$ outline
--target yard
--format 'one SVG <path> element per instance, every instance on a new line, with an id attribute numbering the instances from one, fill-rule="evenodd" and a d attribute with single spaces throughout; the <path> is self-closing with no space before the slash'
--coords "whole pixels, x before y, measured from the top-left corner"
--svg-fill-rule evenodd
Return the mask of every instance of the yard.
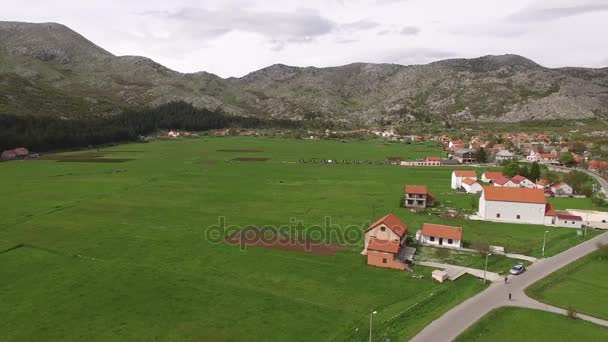
<path id="1" fill-rule="evenodd" d="M 460 342 L 479 341 L 545 341 L 549 342 L 590 341 L 604 341 L 608 339 L 608 328 L 584 321 L 573 319 L 553 313 L 528 309 L 503 307 L 491 312 L 459 336 L 456 341 Z"/>
<path id="2" fill-rule="evenodd" d="M 579 260 L 552 274 L 529 287 L 526 291 L 528 295 L 540 301 L 564 308 L 573 307 L 576 311 L 607 320 L 608 318 L 608 256 L 596 252 Z"/>
<path id="3" fill-rule="evenodd" d="M 415 260 L 420 261 L 428 261 L 445 263 L 484 270 L 486 260 L 485 256 L 475 253 L 470 252 L 436 248 L 424 246 L 417 248 Z M 527 266 L 530 264 L 529 262 L 517 260 L 498 255 L 492 255 L 488 257 L 488 266 L 487 271 L 494 272 L 501 274 L 506 274 L 515 264 L 522 263 Z"/>
<path id="4" fill-rule="evenodd" d="M 484 288 L 478 280 L 465 278 L 453 283 L 435 284 L 429 280 L 430 269 L 419 268 L 424 279 L 413 278 L 409 273 L 368 267 L 360 254 L 363 244 L 362 232 L 370 221 L 392 211 L 407 223 L 412 236 L 424 221 L 463 226 L 465 245 L 479 239 L 539 256 L 545 227 L 441 219 L 435 215 L 411 213 L 398 205 L 405 183 L 427 185 L 444 207 L 468 207 L 468 196 L 449 190 L 449 168 L 410 168 L 382 165 L 328 165 L 297 162 L 299 158 L 354 159 L 384 160 L 385 156 L 411 158 L 440 155 L 441 151 L 431 144 L 387 144 L 372 142 L 313 141 L 241 137 L 165 141 L 117 146 L 94 152 L 70 152 L 44 160 L 0 163 L 0 186 L 6 195 L 1 197 L 0 236 L 0 315 L 3 340 L 105 340 L 348 340 L 358 337 L 369 310 L 379 310 L 379 336 L 396 336 L 402 339 L 412 336 L 447 309 Z M 355 234 L 337 240 L 348 248 L 333 255 L 316 255 L 223 243 L 223 236 L 236 229 L 251 226 L 290 226 L 302 222 L 308 236 L 327 240 L 312 233 L 333 231 L 340 237 L 347 232 Z M 582 241 L 571 229 L 550 228 L 546 254 L 554 254 Z M 397 314 L 408 319 L 387 320 Z M 428 305 L 415 306 L 424 300 Z"/>

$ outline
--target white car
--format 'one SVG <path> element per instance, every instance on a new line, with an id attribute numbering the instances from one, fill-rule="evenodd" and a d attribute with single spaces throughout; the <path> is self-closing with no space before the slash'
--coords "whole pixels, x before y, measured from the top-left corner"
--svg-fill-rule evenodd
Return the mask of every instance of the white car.
<path id="1" fill-rule="evenodd" d="M 518 275 L 524 272 L 525 272 L 526 269 L 524 265 L 522 264 L 518 264 L 514 266 L 513 266 L 510 271 L 510 274 L 514 275 Z"/>

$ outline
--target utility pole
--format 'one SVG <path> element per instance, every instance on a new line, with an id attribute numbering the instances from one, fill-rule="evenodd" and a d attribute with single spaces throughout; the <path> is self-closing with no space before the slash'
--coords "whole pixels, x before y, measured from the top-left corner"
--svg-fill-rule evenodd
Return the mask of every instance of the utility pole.
<path id="1" fill-rule="evenodd" d="M 372 330 L 373 319 L 373 315 L 377 313 L 377 311 L 372 311 L 374 310 L 370 311 L 370 320 L 369 337 L 369 342 L 371 342 L 373 341 Z"/>
<path id="2" fill-rule="evenodd" d="M 487 253 L 486 256 L 484 272 L 484 277 L 483 282 L 485 285 L 486 281 L 486 277 L 488 261 L 488 257 L 492 254 L 491 253 Z"/>
<path id="3" fill-rule="evenodd" d="M 543 244 L 542 249 L 542 255 L 543 259 L 545 255 L 546 237 L 548 232 L 549 234 L 549 232 L 547 229 L 544 234 Z"/>

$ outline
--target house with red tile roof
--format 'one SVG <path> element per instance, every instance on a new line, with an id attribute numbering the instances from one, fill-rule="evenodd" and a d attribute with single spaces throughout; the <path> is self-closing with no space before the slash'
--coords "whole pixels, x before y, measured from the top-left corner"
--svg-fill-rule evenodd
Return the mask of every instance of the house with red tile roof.
<path id="1" fill-rule="evenodd" d="M 407 268 L 402 260 L 399 259 L 398 256 L 402 248 L 405 248 L 407 235 L 407 225 L 393 214 L 388 214 L 370 225 L 365 232 L 365 247 L 362 254 L 367 256 L 367 264 L 373 266 L 403 270 Z"/>
<path id="2" fill-rule="evenodd" d="M 506 178 L 504 174 L 502 172 L 498 172 L 486 171 L 482 174 L 481 181 L 488 183 L 490 183 L 498 179 Z"/>
<path id="3" fill-rule="evenodd" d="M 570 213 L 557 213 L 556 216 L 555 221 L 555 225 L 559 227 L 576 228 L 582 228 L 582 226 L 583 220 L 581 216 L 569 214 Z"/>
<path id="4" fill-rule="evenodd" d="M 451 181 L 451 188 L 454 189 L 461 189 L 462 187 L 462 181 L 467 178 L 474 179 L 472 180 L 477 181 L 477 174 L 475 170 L 455 170 L 452 172 Z"/>
<path id="5" fill-rule="evenodd" d="M 510 179 L 506 178 L 500 178 L 493 181 L 492 182 L 493 186 L 500 187 L 519 187 L 513 183 Z"/>
<path id="6" fill-rule="evenodd" d="M 16 152 L 13 150 L 6 150 L 4 151 L 3 151 L 0 157 L 3 160 L 12 160 L 16 158 L 17 156 Z"/>
<path id="7" fill-rule="evenodd" d="M 550 189 L 556 196 L 569 196 L 573 194 L 573 190 L 572 187 L 567 184 L 563 182 L 558 182 L 551 184 Z"/>
<path id="8" fill-rule="evenodd" d="M 484 220 L 516 223 L 543 224 L 549 225 L 553 224 L 554 212 L 551 205 L 547 203 L 544 190 L 536 188 L 522 188 L 506 187 L 488 186 L 483 189 L 479 202 L 479 216 Z"/>
<path id="9" fill-rule="evenodd" d="M 462 248 L 462 241 L 463 231 L 462 227 L 455 227 L 451 226 L 427 223 L 424 223 L 422 230 L 416 233 L 416 240 L 420 243 L 440 247 L 454 248 L 458 249 Z"/>
<path id="10" fill-rule="evenodd" d="M 483 188 L 481 184 L 480 184 L 476 181 L 470 178 L 467 178 L 462 181 L 462 188 L 466 193 L 473 194 L 477 194 L 482 192 Z"/>
<path id="11" fill-rule="evenodd" d="M 418 208 L 422 209 L 434 206 L 435 198 L 432 194 L 429 193 L 426 186 L 412 185 L 406 185 L 404 191 L 404 206 L 407 208 Z"/>
<path id="12" fill-rule="evenodd" d="M 517 187 L 532 188 L 536 188 L 536 184 L 525 177 L 520 175 L 517 175 L 512 178 L 511 177 L 511 182 Z"/>

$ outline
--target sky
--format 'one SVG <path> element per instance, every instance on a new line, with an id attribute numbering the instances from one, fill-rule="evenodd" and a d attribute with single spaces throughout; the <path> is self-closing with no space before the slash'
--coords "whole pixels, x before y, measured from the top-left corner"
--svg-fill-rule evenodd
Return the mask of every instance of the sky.
<path id="1" fill-rule="evenodd" d="M 448 58 L 467 58 L 510 53 L 522 55 L 548 67 L 576 66 L 608 67 L 608 0 L 281 0 L 80 0 L 0 0 L 0 21 L 57 22 L 66 25 L 115 55 L 138 55 L 148 57 L 172 69 L 183 72 L 207 71 L 223 77 L 238 77 L 276 63 L 298 66 L 335 66 L 357 62 L 411 64 L 421 64 Z"/>

